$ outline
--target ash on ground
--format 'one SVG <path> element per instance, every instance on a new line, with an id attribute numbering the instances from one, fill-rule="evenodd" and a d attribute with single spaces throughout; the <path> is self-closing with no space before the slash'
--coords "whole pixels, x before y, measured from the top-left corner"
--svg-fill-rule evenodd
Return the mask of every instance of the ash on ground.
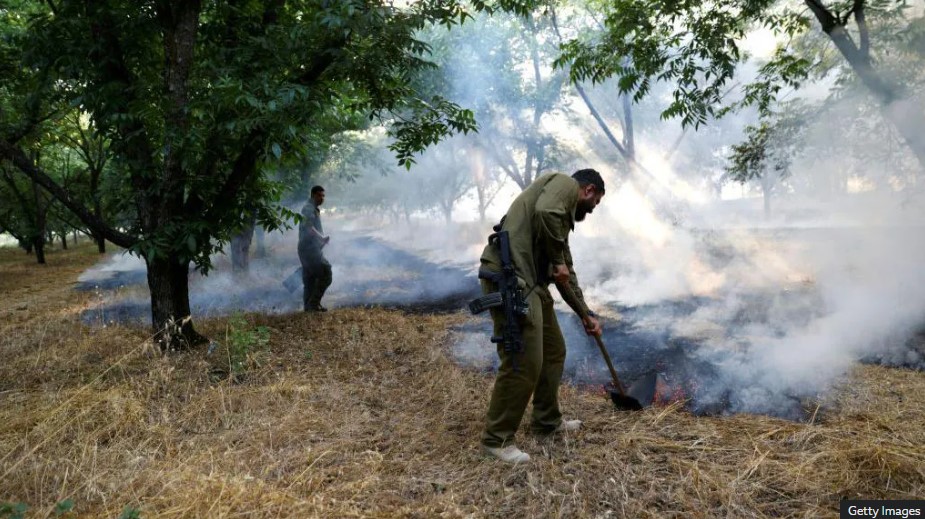
<path id="1" fill-rule="evenodd" d="M 334 279 L 322 303 L 330 308 L 364 306 L 378 306 L 420 312 L 455 311 L 464 307 L 468 300 L 479 295 L 479 286 L 472 269 L 453 263 L 441 264 L 429 261 L 378 239 L 356 233 L 340 232 L 324 252 L 332 265 Z M 195 316 L 217 316 L 243 312 L 257 312 L 275 314 L 300 311 L 302 307 L 301 280 L 294 292 L 289 292 L 281 283 L 300 266 L 294 244 L 291 239 L 272 244 L 265 256 L 252 259 L 247 274 L 233 273 L 228 259 L 223 256 L 214 258 L 215 268 L 207 277 L 190 271 L 190 305 Z M 81 319 L 88 324 L 132 323 L 141 324 L 150 323 L 150 301 L 143 261 L 126 256 L 117 256 L 85 274 L 76 286 L 76 290 L 95 291 L 99 298 L 93 307 L 82 312 Z"/>

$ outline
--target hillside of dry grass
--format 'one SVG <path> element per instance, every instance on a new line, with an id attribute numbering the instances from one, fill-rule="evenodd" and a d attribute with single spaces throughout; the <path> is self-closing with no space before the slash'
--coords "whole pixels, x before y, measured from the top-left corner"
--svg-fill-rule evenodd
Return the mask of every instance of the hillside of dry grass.
<path id="1" fill-rule="evenodd" d="M 99 259 L 89 244 L 66 251 L 52 251 L 44 268 L 15 248 L 0 250 L 0 503 L 28 505 L 27 517 L 52 517 L 59 502 L 72 505 L 65 517 L 118 517 L 125 512 L 151 517 L 836 517 L 841 498 L 925 498 L 925 373 L 861 365 L 809 424 L 757 416 L 694 417 L 678 405 L 632 413 L 615 412 L 605 396 L 564 387 L 561 401 L 568 416 L 586 422 L 579 433 L 550 439 L 522 434 L 520 445 L 534 457 L 529 464 L 512 467 L 481 457 L 477 443 L 492 377 L 458 367 L 448 358 L 449 326 L 466 318 L 463 314 L 425 316 L 375 309 L 337 309 L 326 314 L 254 315 L 198 321 L 200 330 L 215 340 L 215 348 L 164 356 L 149 344 L 148 330 L 118 326 L 90 327 L 80 324 L 78 313 L 95 305 L 94 294 L 71 290 L 78 274 Z M 266 346 L 252 345 L 235 371 L 229 349 L 259 328 L 268 332 Z"/>

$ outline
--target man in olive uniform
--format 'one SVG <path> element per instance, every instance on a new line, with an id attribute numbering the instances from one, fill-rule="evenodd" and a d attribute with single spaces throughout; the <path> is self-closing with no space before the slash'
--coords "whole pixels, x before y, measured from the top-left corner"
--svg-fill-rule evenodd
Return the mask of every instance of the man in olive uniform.
<path id="1" fill-rule="evenodd" d="M 331 265 L 324 256 L 322 250 L 329 240 L 328 236 L 324 235 L 320 217 L 320 207 L 325 201 L 325 192 L 323 187 L 317 185 L 311 188 L 310 198 L 302 210 L 302 220 L 299 227 L 299 235 L 298 252 L 302 268 L 303 292 L 303 300 L 304 310 L 308 312 L 322 312 L 328 310 L 319 303 L 325 292 L 332 282 L 332 274 Z"/>
<path id="2" fill-rule="evenodd" d="M 576 222 L 581 221 L 599 204 L 604 194 L 604 183 L 599 173 L 591 169 L 583 169 L 570 176 L 559 173 L 540 176 L 514 200 L 502 222 L 501 231 L 508 231 L 512 261 L 519 285 L 526 297 L 529 309 L 520 326 L 524 353 L 506 353 L 503 344 L 497 345 L 501 362 L 488 409 L 486 426 L 481 439 L 483 452 L 510 463 L 525 462 L 531 458 L 512 443 L 532 395 L 534 401 L 530 427 L 539 435 L 578 430 L 581 424 L 579 420 L 563 421 L 558 402 L 558 391 L 566 354 L 565 342 L 553 308 L 553 300 L 548 286 L 550 282 L 568 285 L 572 290 L 559 290 L 567 304 L 578 313 L 582 308 L 588 316 L 583 322 L 586 333 L 598 336 L 601 332 L 600 324 L 593 313 L 589 314 L 573 268 L 567 237 Z M 502 268 L 499 244 L 496 240 L 486 246 L 480 260 L 482 270 L 500 272 Z M 505 315 L 499 306 L 491 309 L 495 336 L 503 335 Z M 485 294 L 498 291 L 498 284 L 483 278 L 480 284 Z"/>

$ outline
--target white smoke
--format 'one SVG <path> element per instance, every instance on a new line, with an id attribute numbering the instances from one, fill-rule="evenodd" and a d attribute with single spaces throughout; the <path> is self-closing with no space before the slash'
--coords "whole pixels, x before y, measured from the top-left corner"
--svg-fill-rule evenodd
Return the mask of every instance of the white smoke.
<path id="1" fill-rule="evenodd" d="M 630 173 L 574 93 L 568 93 L 561 109 L 542 120 L 542 129 L 569 146 L 559 165 L 564 172 L 590 166 L 604 173 L 608 188 L 602 204 L 569 238 L 579 279 L 592 308 L 609 317 L 624 309 L 683 303 L 694 307 L 691 312 L 651 311 L 634 316 L 633 327 L 662 331 L 696 346 L 691 355 L 716 368 L 704 391 L 728 400 L 735 411 L 773 412 L 793 400 L 823 393 L 863 359 L 924 366 L 921 354 L 906 347 L 907 340 L 925 323 L 925 210 L 914 180 L 920 171 L 900 142 L 893 149 L 881 142 L 896 135 L 854 134 L 859 145 L 888 149 L 885 162 L 830 152 L 797 158 L 787 188 L 774 198 L 772 214 L 765 216 L 761 199 L 750 186 L 719 186 L 728 146 L 742 140 L 742 128 L 757 121 L 755 112 L 738 113 L 695 131 L 659 119 L 659 111 L 670 94 L 666 86 L 654 85 L 651 95 L 635 108 L 637 159 L 642 167 Z M 519 191 L 509 182 L 497 195 L 481 223 L 472 189 L 449 211 L 431 203 L 438 196 L 452 196 L 460 174 L 490 173 L 493 179 L 504 175 L 473 143 L 460 139 L 440 144 L 421 156 L 410 172 L 397 167 L 382 142 L 380 152 L 348 164 L 332 163 L 315 179 L 327 189 L 325 225 L 333 239 L 327 253 L 335 274 L 329 294 L 334 306 L 365 304 L 369 299 L 354 281 L 366 280 L 365 289 L 392 290 L 409 299 L 456 291 L 458 268 L 472 275 L 490 229 Z M 274 287 L 298 265 L 294 232 L 267 236 L 268 258 L 254 261 L 246 281 L 229 273 L 227 260 L 217 257 L 215 274 L 193 281 L 190 292 L 199 299 L 268 298 L 256 308 L 262 311 L 292 311 L 300 307 L 299 294 L 278 293 L 279 302 L 256 289 Z M 466 62 L 449 67 L 462 105 L 482 103 L 487 85 L 506 71 L 487 69 L 507 35 L 482 33 L 470 28 L 475 36 L 455 49 Z M 856 116 L 858 99 L 846 98 L 828 109 L 807 131 L 807 141 L 819 148 L 832 143 L 836 120 Z M 620 104 L 611 83 L 587 89 L 616 129 Z M 491 365 L 495 348 L 483 335 L 460 346 L 460 359 Z M 345 235 L 371 237 L 409 256 L 380 257 L 381 249 L 345 246 Z M 438 268 L 451 267 L 444 278 L 430 277 L 423 283 L 412 270 L 399 266 L 411 257 Z M 833 80 L 816 82 L 810 97 L 823 100 Z M 481 121 L 484 135 L 505 134 L 510 128 L 489 128 Z M 92 275 L 125 267 L 114 264 L 95 268 Z M 342 180 L 344 168 L 357 175 L 355 181 Z M 119 263 L 137 261 L 120 255 Z"/>

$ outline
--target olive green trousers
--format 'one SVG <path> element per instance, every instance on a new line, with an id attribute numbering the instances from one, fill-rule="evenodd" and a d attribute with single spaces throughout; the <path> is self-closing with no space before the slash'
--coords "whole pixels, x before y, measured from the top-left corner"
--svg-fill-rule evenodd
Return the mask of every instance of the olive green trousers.
<path id="1" fill-rule="evenodd" d="M 512 442 L 532 395 L 533 405 L 531 427 L 535 433 L 544 434 L 553 432 L 562 420 L 558 402 L 558 392 L 566 355 L 565 342 L 555 314 L 551 295 L 546 287 L 537 287 L 528 295 L 529 311 L 521 326 L 524 346 L 523 353 L 515 355 L 505 353 L 503 344 L 498 344 L 497 351 L 501 361 L 489 404 L 485 429 L 481 439 L 483 446 L 500 447 Z M 500 306 L 491 309 L 495 336 L 502 335 L 506 319 Z M 486 294 L 497 290 L 497 286 L 490 281 L 481 280 L 482 291 Z"/>

